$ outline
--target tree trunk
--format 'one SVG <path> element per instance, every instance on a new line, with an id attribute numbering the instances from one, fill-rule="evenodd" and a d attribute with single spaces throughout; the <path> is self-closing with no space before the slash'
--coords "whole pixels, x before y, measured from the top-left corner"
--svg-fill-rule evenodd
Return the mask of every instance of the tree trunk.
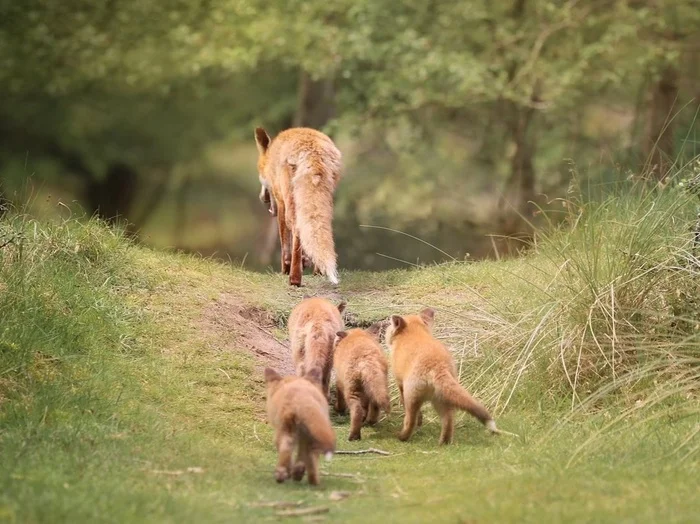
<path id="1" fill-rule="evenodd" d="M 184 235 L 188 224 L 187 217 L 187 198 L 190 188 L 190 177 L 186 176 L 176 194 L 174 225 L 174 244 L 177 248 L 182 249 L 184 248 Z"/>
<path id="2" fill-rule="evenodd" d="M 139 214 L 135 216 L 133 205 L 137 192 L 139 175 L 135 169 L 123 162 L 118 161 L 110 163 L 103 179 L 99 179 L 94 168 L 86 160 L 83 154 L 79 151 L 68 148 L 50 136 L 46 136 L 21 127 L 11 126 L 0 120 L 0 143 L 7 152 L 14 154 L 21 151 L 33 158 L 38 155 L 49 157 L 61 165 L 64 170 L 81 181 L 82 189 L 82 202 L 87 212 L 99 216 L 112 224 L 119 218 L 127 218 L 131 220 L 127 227 L 127 232 L 134 233 L 134 223 L 140 226 L 147 220 L 151 213 L 157 206 L 165 193 L 164 189 L 167 182 L 168 172 L 153 191 Z"/>
<path id="3" fill-rule="evenodd" d="M 5 193 L 3 187 L 2 180 L 0 180 L 0 219 L 9 211 L 10 205 L 10 201 L 6 198 Z"/>
<path id="4" fill-rule="evenodd" d="M 663 181 L 668 174 L 674 162 L 674 132 L 675 126 L 672 111 L 678 95 L 678 71 L 671 65 L 667 65 L 658 81 L 652 84 L 647 135 L 645 149 L 648 172 L 652 173 L 659 181 Z"/>
<path id="5" fill-rule="evenodd" d="M 335 116 L 335 97 L 334 80 L 331 78 L 314 81 L 307 72 L 301 71 L 299 77 L 297 107 L 293 123 L 295 127 L 310 127 L 316 129 L 321 129 Z"/>
<path id="6" fill-rule="evenodd" d="M 514 254 L 524 246 L 524 240 L 532 237 L 532 227 L 528 222 L 534 210 L 531 203 L 535 196 L 535 175 L 533 162 L 535 146 L 529 132 L 534 115 L 535 108 L 521 105 L 514 101 L 506 101 L 504 105 L 508 136 L 515 149 L 511 161 L 510 174 L 498 203 L 498 222 L 500 239 L 494 240 L 493 246 L 497 256 L 504 254 Z M 510 16 L 519 23 L 524 18 L 527 4 L 525 0 L 515 0 Z M 513 80 L 516 76 L 520 63 L 512 62 L 508 72 L 509 81 Z M 535 103 L 538 99 L 538 85 L 534 84 L 530 102 Z"/>
<path id="7" fill-rule="evenodd" d="M 92 178 L 86 182 L 85 198 L 88 209 L 92 214 L 96 214 L 110 223 L 114 223 L 120 218 L 126 218 L 133 205 L 138 177 L 137 172 L 127 164 L 120 162 L 110 164 L 103 179 Z M 131 230 L 131 225 L 126 227 Z"/>
<path id="8" fill-rule="evenodd" d="M 510 107 L 509 135 L 515 148 L 511 161 L 510 175 L 505 185 L 502 196 L 499 200 L 499 234 L 512 239 L 502 242 L 504 251 L 511 254 L 518 251 L 523 245 L 523 241 L 531 237 L 532 233 L 532 228 L 529 222 L 533 215 L 535 209 L 532 203 L 535 197 L 535 174 L 533 161 L 535 146 L 528 133 L 534 114 L 534 109 L 521 107 L 511 102 Z"/>

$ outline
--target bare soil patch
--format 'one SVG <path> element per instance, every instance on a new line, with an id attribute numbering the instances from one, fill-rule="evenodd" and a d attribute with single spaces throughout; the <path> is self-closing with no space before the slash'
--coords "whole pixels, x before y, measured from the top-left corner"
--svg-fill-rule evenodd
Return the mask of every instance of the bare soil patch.
<path id="1" fill-rule="evenodd" d="M 260 369 L 269 366 L 275 369 L 283 375 L 295 373 L 290 350 L 287 344 L 281 342 L 274 336 L 273 331 L 276 326 L 274 318 L 270 313 L 263 309 L 246 305 L 237 297 L 231 294 L 221 294 L 217 300 L 212 302 L 204 311 L 202 324 L 205 329 L 216 330 L 227 342 L 225 348 L 232 350 L 247 350 L 256 357 Z"/>

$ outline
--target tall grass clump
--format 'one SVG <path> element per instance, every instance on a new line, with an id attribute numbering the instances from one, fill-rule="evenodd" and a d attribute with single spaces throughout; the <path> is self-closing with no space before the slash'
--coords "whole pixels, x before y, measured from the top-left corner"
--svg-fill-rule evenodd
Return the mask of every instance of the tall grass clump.
<path id="1" fill-rule="evenodd" d="M 57 473 L 67 463 L 89 455 L 97 441 L 119 430 L 118 404 L 127 385 L 114 361 L 134 356 L 139 314 L 127 304 L 125 289 L 140 285 L 139 277 L 131 268 L 131 248 L 120 232 L 110 228 L 96 220 L 82 222 L 71 220 L 58 223 L 45 223 L 10 212 L 0 222 L 0 461 L 3 465 L 0 475 L 0 491 L 10 498 L 13 491 L 26 488 L 29 483 L 16 481 L 42 460 L 55 465 Z M 33 480 L 43 485 L 53 482 L 47 477 Z"/>
<path id="2" fill-rule="evenodd" d="M 555 232 L 545 234 L 538 252 L 557 269 L 557 277 L 547 292 L 556 299 L 556 317 L 559 346 L 556 352 L 560 365 L 548 366 L 553 380 L 569 386 L 573 397 L 604 387 L 643 386 L 648 382 L 670 381 L 677 386 L 697 384 L 697 364 L 700 357 L 700 304 L 698 300 L 700 267 L 693 251 L 693 231 L 696 203 L 693 198 L 675 187 L 649 190 L 643 186 L 634 186 L 610 196 L 601 202 L 584 204 L 569 202 L 575 210 L 564 227 Z"/>
<path id="3" fill-rule="evenodd" d="M 537 242 L 524 258 L 492 266 L 485 275 L 493 280 L 489 296 L 474 296 L 468 312 L 462 312 L 459 333 L 467 354 L 480 347 L 480 365 L 468 368 L 465 380 L 498 414 L 515 402 L 520 406 L 548 403 L 547 412 L 566 406 L 569 413 L 562 420 L 605 415 L 605 428 L 621 421 L 651 417 L 698 418 L 700 412 L 700 247 L 696 244 L 699 197 L 677 180 L 697 177 L 700 169 L 697 163 L 663 187 L 630 182 L 622 184 L 599 200 L 587 201 L 573 195 L 563 203 L 567 219 L 537 233 Z M 688 444 L 700 437 L 700 425 L 691 425 Z"/>

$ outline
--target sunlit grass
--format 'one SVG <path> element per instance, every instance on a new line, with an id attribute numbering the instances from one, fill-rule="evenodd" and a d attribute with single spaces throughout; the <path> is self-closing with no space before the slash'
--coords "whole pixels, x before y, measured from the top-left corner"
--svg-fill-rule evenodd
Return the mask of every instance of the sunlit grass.
<path id="1" fill-rule="evenodd" d="M 700 508 L 695 491 L 700 443 L 698 261 L 691 245 L 696 203 L 682 192 L 671 188 L 656 192 L 631 191 L 594 205 L 570 201 L 568 222 L 542 235 L 526 257 L 498 262 L 458 263 L 386 273 L 344 272 L 337 290 L 322 278 L 308 276 L 302 289 L 288 288 L 284 275 L 255 273 L 202 259 L 139 248 L 97 221 L 49 224 L 11 213 L 0 227 L 0 313 L 0 518 L 12 521 L 250 521 L 273 518 L 277 509 L 255 505 L 261 501 L 288 501 L 329 508 L 328 519 L 349 522 L 404 521 L 692 521 Z M 495 412 L 500 426 L 522 437 L 493 439 L 469 416 L 459 416 L 453 446 L 438 449 L 439 422 L 430 407 L 425 407 L 425 423 L 408 444 L 396 440 L 402 416 L 392 384 L 395 411 L 375 428 L 365 429 L 362 442 L 347 443 L 348 420 L 334 416 L 339 449 L 381 448 L 392 455 L 336 456 L 324 469 L 321 488 L 273 482 L 274 451 L 271 431 L 264 421 L 263 389 L 256 359 L 226 315 L 214 324 L 210 308 L 227 296 L 243 305 L 262 307 L 278 324 L 269 332 L 284 339 L 287 314 L 305 293 L 348 300 L 348 323 L 362 325 L 430 305 L 437 310 L 436 334 L 453 349 L 462 383 Z M 338 502 L 330 499 L 332 491 L 349 491 L 350 497 Z"/>

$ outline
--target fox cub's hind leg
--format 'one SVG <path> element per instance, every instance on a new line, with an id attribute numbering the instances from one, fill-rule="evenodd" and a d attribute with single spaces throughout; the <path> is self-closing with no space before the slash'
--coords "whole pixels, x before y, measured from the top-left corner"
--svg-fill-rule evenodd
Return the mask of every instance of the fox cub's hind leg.
<path id="1" fill-rule="evenodd" d="M 404 396 L 405 414 L 403 426 L 401 433 L 399 434 L 399 438 L 401 441 L 405 441 L 409 439 L 415 430 L 420 415 L 420 411 L 422 404 L 422 398 L 411 388 L 406 388 L 404 391 Z"/>
<path id="2" fill-rule="evenodd" d="M 306 456 L 306 461 L 305 461 L 307 473 L 307 477 L 309 484 L 314 485 L 319 485 L 318 458 L 319 453 L 310 449 Z"/>
<path id="3" fill-rule="evenodd" d="M 366 418 L 366 423 L 369 425 L 374 425 L 378 422 L 380 410 L 378 405 L 374 402 L 370 402 L 369 405 Z"/>
<path id="4" fill-rule="evenodd" d="M 363 407 L 362 402 L 357 394 L 353 392 L 349 396 L 347 401 L 350 412 L 350 422 L 351 426 L 348 441 L 361 440 L 361 430 L 364 418 L 365 418 L 365 411 Z"/>
<path id="5" fill-rule="evenodd" d="M 452 442 L 454 430 L 454 408 L 439 402 L 433 401 L 433 405 L 441 419 L 441 425 L 442 425 L 439 443 L 442 445 L 446 445 Z"/>
<path id="6" fill-rule="evenodd" d="M 336 380 L 336 396 L 335 409 L 338 414 L 343 414 L 346 412 L 347 408 L 344 395 L 344 387 L 341 381 Z"/>
<path id="7" fill-rule="evenodd" d="M 277 438 L 278 462 L 275 474 L 275 478 L 278 483 L 284 482 L 291 475 L 292 460 L 292 456 L 295 440 L 293 436 L 286 432 L 281 432 Z"/>
<path id="8" fill-rule="evenodd" d="M 299 439 L 296 461 L 292 472 L 292 476 L 295 481 L 301 481 L 303 478 L 306 471 L 307 456 L 311 451 L 309 442 L 305 437 L 301 436 Z"/>

